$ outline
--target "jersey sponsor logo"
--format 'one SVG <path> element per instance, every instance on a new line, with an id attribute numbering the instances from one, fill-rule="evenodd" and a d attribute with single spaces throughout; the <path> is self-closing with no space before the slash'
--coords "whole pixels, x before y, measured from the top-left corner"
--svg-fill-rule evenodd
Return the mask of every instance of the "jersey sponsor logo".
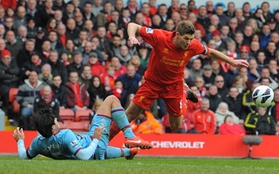
<path id="1" fill-rule="evenodd" d="M 168 53 L 169 51 L 169 49 L 168 48 L 164 48 L 163 51 L 163 53 Z"/>
<path id="2" fill-rule="evenodd" d="M 76 147 L 78 145 L 78 141 L 76 140 L 74 140 L 70 143 L 72 147 Z"/>
<path id="3" fill-rule="evenodd" d="M 146 33 L 153 34 L 153 29 L 151 28 L 146 28 Z"/>
<path id="4" fill-rule="evenodd" d="M 160 61 L 162 63 L 170 66 L 177 67 L 182 67 L 186 66 L 183 64 L 185 64 L 185 60 L 170 58 L 165 56 L 164 55 Z"/>
<path id="5" fill-rule="evenodd" d="M 144 96 L 140 96 L 139 101 L 139 102 L 143 102 L 141 101 L 146 97 Z"/>

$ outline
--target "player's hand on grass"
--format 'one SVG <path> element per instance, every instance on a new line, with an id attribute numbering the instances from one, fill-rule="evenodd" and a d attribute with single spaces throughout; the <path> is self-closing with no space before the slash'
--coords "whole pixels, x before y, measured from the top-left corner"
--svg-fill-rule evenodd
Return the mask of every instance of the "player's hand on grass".
<path id="1" fill-rule="evenodd" d="M 16 142 L 17 142 L 21 139 L 24 140 L 25 136 L 22 128 L 18 127 L 14 130 L 14 132 L 13 136 Z"/>
<path id="2" fill-rule="evenodd" d="M 138 40 L 139 39 L 137 39 L 134 37 L 129 37 L 129 40 L 127 41 L 131 42 L 134 46 L 134 44 L 137 45 L 135 44 L 140 45 L 140 44 Z"/>
<path id="3" fill-rule="evenodd" d="M 97 139 L 100 140 L 104 129 L 103 127 L 97 127 L 97 129 L 96 127 L 93 135 L 93 139 Z"/>

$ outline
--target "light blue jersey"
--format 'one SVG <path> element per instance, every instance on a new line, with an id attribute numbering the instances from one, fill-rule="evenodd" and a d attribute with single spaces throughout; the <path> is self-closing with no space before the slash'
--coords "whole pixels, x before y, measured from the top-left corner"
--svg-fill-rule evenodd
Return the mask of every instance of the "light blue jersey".
<path id="1" fill-rule="evenodd" d="M 88 147 L 92 141 L 91 137 L 94 133 L 95 127 L 105 127 L 100 141 L 99 142 L 94 155 L 92 155 L 90 159 L 101 159 L 101 160 L 105 159 L 105 151 L 107 150 L 108 146 L 109 139 L 109 135 L 111 120 L 110 118 L 104 115 L 95 115 L 92 121 L 89 132 L 86 135 L 74 134 L 74 132 L 68 129 L 60 130 L 55 134 L 48 138 L 44 138 L 43 136 L 39 135 L 33 140 L 30 146 L 27 150 L 27 155 L 30 160 L 35 157 L 39 154 L 55 159 L 77 159 L 76 155 L 80 150 Z"/>
<path id="2" fill-rule="evenodd" d="M 79 152 L 78 151 L 89 146 L 92 140 L 91 139 L 89 135 L 75 135 L 72 130 L 66 129 L 65 130 L 61 130 L 54 135 L 48 138 L 44 138 L 44 137 L 40 135 L 35 138 L 32 142 L 30 146 L 27 151 L 27 155 L 30 159 L 35 157 L 39 154 L 55 159 L 76 159 L 75 155 Z"/>

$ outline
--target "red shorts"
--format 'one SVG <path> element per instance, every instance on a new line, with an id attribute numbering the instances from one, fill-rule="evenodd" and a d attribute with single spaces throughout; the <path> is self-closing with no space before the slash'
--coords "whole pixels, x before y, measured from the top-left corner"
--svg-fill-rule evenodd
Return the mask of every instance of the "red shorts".
<path id="1" fill-rule="evenodd" d="M 180 117 L 182 114 L 183 106 L 182 102 L 183 92 L 183 81 L 170 85 L 157 85 L 146 80 L 140 87 L 133 99 L 133 102 L 137 105 L 145 109 L 148 109 L 156 98 L 161 98 L 165 101 L 167 109 L 169 115 L 174 116 Z"/>

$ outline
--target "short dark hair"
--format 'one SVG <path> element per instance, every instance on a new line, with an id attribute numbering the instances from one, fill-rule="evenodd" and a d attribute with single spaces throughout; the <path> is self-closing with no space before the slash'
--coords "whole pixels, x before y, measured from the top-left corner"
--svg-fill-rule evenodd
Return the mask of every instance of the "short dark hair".
<path id="1" fill-rule="evenodd" d="M 176 31 L 181 35 L 190 34 L 194 34 L 195 32 L 195 28 L 193 24 L 192 23 L 192 22 L 184 20 L 185 21 L 181 21 L 177 24 Z"/>
<path id="2" fill-rule="evenodd" d="M 53 135 L 52 130 L 52 126 L 56 124 L 55 123 L 54 121 L 56 117 L 55 116 L 52 109 L 53 108 L 47 107 L 39 109 L 36 113 L 35 111 L 34 118 L 34 125 L 37 130 L 43 137 L 48 138 L 52 136 Z"/>

